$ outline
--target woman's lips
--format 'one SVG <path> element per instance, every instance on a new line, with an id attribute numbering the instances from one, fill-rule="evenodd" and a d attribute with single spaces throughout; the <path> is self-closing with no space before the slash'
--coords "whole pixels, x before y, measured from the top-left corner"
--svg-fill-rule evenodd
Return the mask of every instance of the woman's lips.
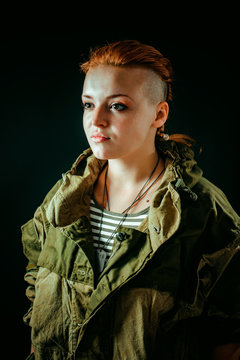
<path id="1" fill-rule="evenodd" d="M 104 142 L 110 139 L 110 138 L 107 137 L 103 135 L 95 135 L 91 136 L 92 139 L 95 143 L 99 143 Z"/>

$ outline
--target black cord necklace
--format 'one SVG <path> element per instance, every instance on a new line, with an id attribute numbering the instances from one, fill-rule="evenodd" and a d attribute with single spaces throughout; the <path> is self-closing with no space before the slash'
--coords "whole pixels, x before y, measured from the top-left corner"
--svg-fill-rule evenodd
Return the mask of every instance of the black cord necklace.
<path id="1" fill-rule="evenodd" d="M 128 205 L 128 207 L 121 213 L 128 213 L 128 211 L 132 208 L 134 204 L 140 200 L 148 191 L 153 185 L 161 175 L 163 171 L 161 173 L 149 187 L 141 194 L 141 193 L 148 183 L 152 177 L 158 165 L 160 160 L 159 155 L 158 158 L 157 162 L 152 171 L 149 177 L 144 184 L 138 193 L 136 197 L 129 207 Z M 104 204 L 104 200 L 105 194 L 106 192 L 107 200 L 107 206 L 108 206 L 107 210 L 110 211 L 109 200 L 108 192 L 107 187 L 107 181 L 108 167 L 107 167 L 105 175 L 105 179 L 103 196 L 103 200 L 102 204 Z"/>
<path id="2" fill-rule="evenodd" d="M 158 158 L 157 162 L 152 171 L 149 177 L 141 188 L 137 195 L 131 204 L 122 212 L 123 216 L 122 218 L 110 236 L 107 241 L 101 249 L 97 249 L 98 261 L 99 270 L 101 273 L 105 266 L 106 262 L 107 253 L 105 250 L 116 233 L 117 229 L 120 225 L 122 225 L 126 218 L 130 209 L 139 201 L 140 201 L 149 190 L 156 182 L 160 177 L 165 170 L 165 166 L 161 172 L 147 188 L 142 194 L 142 192 L 149 182 L 155 172 L 160 160 L 159 155 Z M 109 199 L 107 187 L 107 181 L 108 167 L 107 167 L 105 175 L 104 189 L 103 194 L 102 206 L 104 206 L 104 203 L 105 195 L 106 193 L 107 201 L 107 210 L 110 211 Z M 101 216 L 99 230 L 99 240 L 100 240 L 102 228 L 103 213 L 103 209 L 102 207 Z"/>

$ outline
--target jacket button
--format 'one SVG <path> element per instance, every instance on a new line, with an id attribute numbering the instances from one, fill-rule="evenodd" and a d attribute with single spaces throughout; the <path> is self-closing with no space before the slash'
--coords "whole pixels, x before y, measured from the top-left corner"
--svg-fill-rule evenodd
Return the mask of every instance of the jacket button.
<path id="1" fill-rule="evenodd" d="M 121 232 L 117 232 L 119 233 L 116 233 L 116 239 L 120 242 L 121 242 L 125 240 L 125 233 Z"/>

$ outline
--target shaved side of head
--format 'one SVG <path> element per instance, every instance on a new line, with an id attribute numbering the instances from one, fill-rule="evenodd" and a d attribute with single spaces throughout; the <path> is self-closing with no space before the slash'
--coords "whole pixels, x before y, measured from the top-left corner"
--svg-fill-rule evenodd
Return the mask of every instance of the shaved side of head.
<path id="1" fill-rule="evenodd" d="M 150 70 L 149 70 L 147 75 L 146 78 L 146 83 L 144 87 L 144 90 L 147 97 L 148 97 L 151 104 L 157 104 L 159 103 L 167 100 L 167 95 L 168 87 L 167 83 L 162 80 L 161 79 L 154 71 Z"/>

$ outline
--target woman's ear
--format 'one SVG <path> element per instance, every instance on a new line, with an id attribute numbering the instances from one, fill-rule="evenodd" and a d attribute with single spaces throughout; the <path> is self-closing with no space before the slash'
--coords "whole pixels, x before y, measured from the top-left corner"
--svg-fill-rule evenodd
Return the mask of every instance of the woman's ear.
<path id="1" fill-rule="evenodd" d="M 169 111 L 169 106 L 167 102 L 161 102 L 157 104 L 156 109 L 156 114 L 155 119 L 152 125 L 153 127 L 158 128 L 162 127 L 165 123 L 168 117 Z"/>

